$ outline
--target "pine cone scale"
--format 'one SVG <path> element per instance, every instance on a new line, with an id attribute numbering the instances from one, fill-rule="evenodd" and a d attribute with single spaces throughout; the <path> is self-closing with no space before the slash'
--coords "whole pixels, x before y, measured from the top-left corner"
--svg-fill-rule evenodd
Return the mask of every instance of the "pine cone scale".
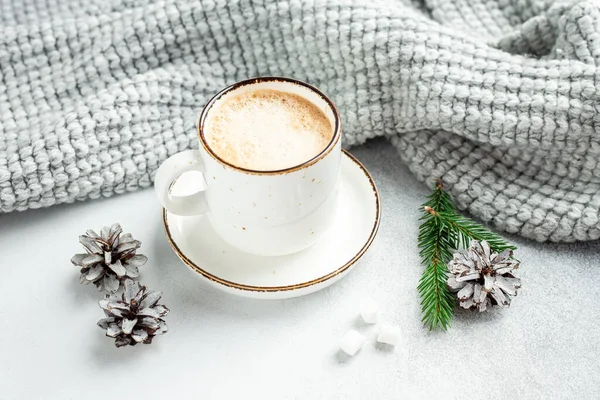
<path id="1" fill-rule="evenodd" d="M 78 266 L 89 254 L 87 253 L 78 253 L 80 254 L 75 254 L 70 260 L 73 264 Z"/>
<path id="2" fill-rule="evenodd" d="M 145 330 L 141 329 L 138 329 L 133 332 L 131 336 L 134 341 L 138 343 L 144 342 L 144 341 L 148 339 L 149 335 L 148 334 Z"/>
<path id="3" fill-rule="evenodd" d="M 509 273 L 513 270 L 518 268 L 518 264 L 517 266 L 509 265 L 503 265 L 495 269 L 495 272 L 498 274 L 503 275 Z"/>
<path id="4" fill-rule="evenodd" d="M 98 245 L 96 241 L 98 239 L 93 239 L 89 237 L 83 235 L 78 238 L 80 242 L 89 253 L 98 253 L 102 251 L 102 249 Z"/>
<path id="5" fill-rule="evenodd" d="M 130 303 L 134 298 L 138 292 L 137 287 L 134 283 L 134 281 L 132 280 L 126 280 L 124 288 L 123 297 L 123 301 L 126 303 Z"/>
<path id="6" fill-rule="evenodd" d="M 145 309 L 141 309 L 138 311 L 138 315 L 145 316 L 147 316 L 157 318 L 161 317 L 162 315 L 160 311 L 150 308 L 143 308 Z"/>
<path id="7" fill-rule="evenodd" d="M 132 242 L 120 243 L 116 248 L 117 253 L 123 253 L 128 251 L 137 249 L 139 247 L 138 242 L 134 241 Z"/>
<path id="8" fill-rule="evenodd" d="M 102 256 L 98 255 L 100 254 L 93 253 L 88 255 L 83 259 L 81 261 L 82 265 L 86 267 L 90 267 L 90 266 L 99 262 L 103 260 Z"/>
<path id="9" fill-rule="evenodd" d="M 86 230 L 86 236 L 88 236 L 95 239 L 100 237 L 94 230 L 90 229 Z"/>
<path id="10" fill-rule="evenodd" d="M 476 283 L 474 285 L 473 295 L 473 299 L 479 303 L 481 303 L 485 297 L 487 295 L 482 291 L 482 287 L 480 284 Z"/>
<path id="11" fill-rule="evenodd" d="M 127 261 L 127 265 L 130 266 L 135 267 L 139 267 L 143 265 L 147 262 L 148 258 L 146 256 L 142 255 L 134 255 L 134 256 L 128 259 Z"/>
<path id="12" fill-rule="evenodd" d="M 107 328 L 106 329 L 106 336 L 114 338 L 118 336 L 122 331 L 118 324 L 113 322 L 114 323 L 109 324 Z"/>
<path id="13" fill-rule="evenodd" d="M 156 319 L 151 317 L 146 317 L 141 319 L 138 323 L 139 326 L 148 328 L 154 330 L 159 329 L 160 325 Z"/>
<path id="14" fill-rule="evenodd" d="M 100 328 L 105 329 L 107 329 L 109 325 L 115 321 L 115 318 L 111 317 L 106 317 L 108 318 L 101 319 L 97 324 Z"/>
<path id="15" fill-rule="evenodd" d="M 124 234 L 119 237 L 119 244 L 127 243 L 130 242 L 134 241 L 134 239 L 132 235 L 128 233 Z"/>
<path id="16" fill-rule="evenodd" d="M 154 307 L 158 301 L 159 301 L 162 296 L 162 292 L 158 291 L 154 291 L 150 292 L 141 299 L 140 306 L 144 308 L 150 307 Z"/>
<path id="17" fill-rule="evenodd" d="M 450 289 L 454 291 L 458 291 L 466 286 L 467 283 L 465 282 L 459 282 L 454 276 L 450 276 L 448 279 L 447 284 Z"/>
<path id="18" fill-rule="evenodd" d="M 84 275 L 86 280 L 92 282 L 98 279 L 103 275 L 104 271 L 103 267 L 100 265 L 95 265 L 95 266 L 89 269 Z"/>
<path id="19" fill-rule="evenodd" d="M 115 343 L 116 346 L 119 347 L 125 346 L 131 344 L 131 340 L 130 337 L 124 336 L 119 336 L 121 337 L 117 337 Z"/>
<path id="20" fill-rule="evenodd" d="M 108 265 L 109 268 L 120 278 L 126 275 L 127 270 L 126 269 L 122 264 L 120 260 L 117 260 L 116 262 L 109 264 Z"/>
<path id="21" fill-rule="evenodd" d="M 132 278 L 135 278 L 139 277 L 139 270 L 138 268 L 134 266 L 126 265 L 126 271 L 125 276 Z"/>
<path id="22" fill-rule="evenodd" d="M 515 296 L 517 293 L 517 289 L 520 288 L 520 280 L 516 278 L 511 278 L 503 276 L 496 276 L 496 285 L 505 292 L 510 295 Z"/>
<path id="23" fill-rule="evenodd" d="M 128 335 L 132 333 L 133 329 L 139 320 L 137 318 L 131 319 L 124 318 L 122 324 L 121 328 L 123 332 L 123 333 L 128 334 Z"/>
<path id="24" fill-rule="evenodd" d="M 479 273 L 473 272 L 475 273 L 463 273 L 456 277 L 455 279 L 459 282 L 466 282 L 475 279 L 479 277 Z"/>
<path id="25" fill-rule="evenodd" d="M 487 275 L 483 275 L 484 283 L 484 289 L 486 292 L 490 292 L 492 289 L 495 281 L 495 277 L 491 276 L 493 275 L 485 274 Z"/>
<path id="26" fill-rule="evenodd" d="M 509 260 L 512 255 L 512 250 L 506 248 L 503 252 L 498 254 L 493 257 L 491 264 L 492 266 L 501 263 L 505 263 Z"/>
<path id="27" fill-rule="evenodd" d="M 119 289 L 120 283 L 119 279 L 114 275 L 105 273 L 105 276 L 103 280 L 105 290 L 110 293 L 114 293 Z"/>
<path id="28" fill-rule="evenodd" d="M 494 290 L 490 292 L 490 294 L 494 299 L 499 306 L 506 307 L 510 304 L 510 301 L 504 294 L 501 290 Z"/>

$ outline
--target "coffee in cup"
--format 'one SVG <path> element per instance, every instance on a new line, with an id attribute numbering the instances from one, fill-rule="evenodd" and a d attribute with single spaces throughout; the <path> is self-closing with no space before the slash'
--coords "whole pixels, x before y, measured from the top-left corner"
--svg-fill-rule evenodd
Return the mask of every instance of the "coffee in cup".
<path id="1" fill-rule="evenodd" d="M 238 167 L 252 170 L 265 171 L 280 170 L 296 166 L 320 154 L 331 141 L 333 134 L 333 126 L 325 114 L 315 105 L 298 95 L 283 91 L 257 89 L 225 98 L 215 102 L 204 124 L 204 136 L 208 145 L 216 155 Z"/>

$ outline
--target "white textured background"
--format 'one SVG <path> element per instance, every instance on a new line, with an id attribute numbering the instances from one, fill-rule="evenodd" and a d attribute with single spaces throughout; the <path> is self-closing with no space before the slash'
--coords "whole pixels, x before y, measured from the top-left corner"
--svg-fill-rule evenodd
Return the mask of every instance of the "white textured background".
<path id="1" fill-rule="evenodd" d="M 419 300 L 415 289 L 421 272 L 416 244 L 418 208 L 428 190 L 414 179 L 389 145 L 380 140 L 352 150 L 372 173 L 381 191 L 384 215 L 377 240 L 352 273 L 340 283 L 308 297 L 281 301 L 259 301 L 233 297 L 211 288 L 178 260 L 164 239 L 158 206 L 151 189 L 110 199 L 0 216 L 0 399 L 242 399 L 385 399 L 416 398 L 501 399 L 595 399 L 600 398 L 600 242 L 567 245 L 539 244 L 510 236 L 519 247 L 523 288 L 510 309 L 482 315 L 459 311 L 448 333 L 426 331 L 420 324 Z M 81 250 L 76 238 L 88 228 L 97 228 L 120 221 L 125 230 L 143 242 L 141 251 L 151 259 L 142 270 L 142 283 L 164 291 L 164 303 L 172 310 L 167 320 L 171 331 L 151 345 L 118 350 L 95 324 L 103 315 L 96 302 L 101 298 L 93 287 L 78 284 L 78 270 L 69 263 L 70 256 Z M 358 302 L 364 296 L 374 297 L 383 309 L 383 320 L 403 328 L 403 344 L 392 353 L 374 346 L 375 329 L 358 324 Z M 336 342 L 347 330 L 355 327 L 366 334 L 370 342 L 351 360 L 336 351 Z"/>

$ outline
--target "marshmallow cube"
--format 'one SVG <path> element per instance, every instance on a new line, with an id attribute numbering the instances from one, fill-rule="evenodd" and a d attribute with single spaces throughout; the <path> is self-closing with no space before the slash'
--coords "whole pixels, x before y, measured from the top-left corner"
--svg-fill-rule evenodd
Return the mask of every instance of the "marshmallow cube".
<path id="1" fill-rule="evenodd" d="M 345 334 L 339 342 L 339 346 L 342 351 L 351 356 L 355 355 L 362 347 L 365 342 L 365 337 L 355 330 L 351 330 Z"/>
<path id="2" fill-rule="evenodd" d="M 369 324 L 373 324 L 377 323 L 378 317 L 378 306 L 376 302 L 371 299 L 363 299 L 360 305 L 360 313 L 362 318 L 365 323 Z"/>
<path id="3" fill-rule="evenodd" d="M 400 330 L 398 327 L 390 326 L 381 326 L 377 339 L 378 342 L 387 344 L 395 346 L 400 342 Z"/>

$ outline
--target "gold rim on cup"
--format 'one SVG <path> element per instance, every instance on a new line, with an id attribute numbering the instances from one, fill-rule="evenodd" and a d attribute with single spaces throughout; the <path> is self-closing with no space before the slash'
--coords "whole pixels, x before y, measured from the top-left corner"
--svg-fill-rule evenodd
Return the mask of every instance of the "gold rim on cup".
<path id="1" fill-rule="evenodd" d="M 258 77 L 241 81 L 233 84 L 223 89 L 211 98 L 204 107 L 200 115 L 197 126 L 199 140 L 205 150 L 210 156 L 221 164 L 230 168 L 250 174 L 263 175 L 273 175 L 290 173 L 310 166 L 314 164 L 331 152 L 341 137 L 341 121 L 339 112 L 332 100 L 316 87 L 302 81 L 290 78 L 282 77 Z M 204 137 L 204 125 L 209 112 L 216 101 L 226 94 L 243 86 L 261 83 L 264 82 L 282 82 L 299 85 L 306 88 L 315 93 L 325 101 L 333 113 L 335 122 L 334 133 L 331 140 L 325 149 L 313 158 L 299 165 L 283 169 L 267 171 L 242 168 L 232 164 L 216 155 L 206 141 Z"/>

